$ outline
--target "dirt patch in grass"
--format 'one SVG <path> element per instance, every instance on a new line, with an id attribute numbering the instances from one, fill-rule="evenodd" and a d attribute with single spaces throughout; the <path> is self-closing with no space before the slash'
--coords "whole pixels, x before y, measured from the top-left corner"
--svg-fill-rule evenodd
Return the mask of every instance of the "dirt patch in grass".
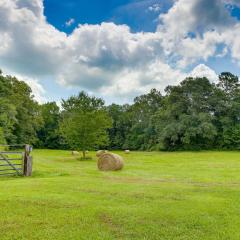
<path id="1" fill-rule="evenodd" d="M 25 206 L 32 206 L 42 208 L 42 207 L 46 208 L 57 209 L 67 209 L 78 208 L 82 208 L 85 207 L 81 204 L 77 204 L 61 203 L 54 201 L 46 201 L 38 200 L 40 201 L 34 200 L 18 200 L 18 204 L 19 203 Z"/>
<path id="2" fill-rule="evenodd" d="M 118 223 L 114 222 L 113 218 L 109 215 L 105 213 L 101 213 L 103 214 L 100 214 L 99 219 L 101 223 L 102 223 L 106 226 L 107 226 L 114 236 L 114 237 L 122 239 L 123 235 L 122 226 L 121 224 L 116 224 Z"/>
<path id="3" fill-rule="evenodd" d="M 238 187 L 240 186 L 240 182 L 228 182 L 230 183 L 224 182 L 201 182 L 193 181 L 188 179 L 184 180 L 172 179 L 152 179 L 136 178 L 120 177 L 116 177 L 106 176 L 105 178 L 110 180 L 113 182 L 125 183 L 144 184 L 148 185 L 150 184 L 169 183 L 174 183 L 191 185 L 201 187 L 216 187 L 220 186 L 227 187 Z"/>

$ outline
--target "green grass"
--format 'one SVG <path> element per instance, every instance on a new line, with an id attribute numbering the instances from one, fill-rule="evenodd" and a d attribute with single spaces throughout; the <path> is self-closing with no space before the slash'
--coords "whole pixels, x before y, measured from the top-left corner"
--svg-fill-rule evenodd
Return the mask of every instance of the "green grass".
<path id="1" fill-rule="evenodd" d="M 134 239 L 193 240 L 197 239 L 240 240 L 240 152 L 213 152 L 157 153 L 135 152 L 128 155 L 121 153 L 125 159 L 125 168 L 119 172 L 99 172 L 96 168 L 96 159 L 88 161 L 78 161 L 66 151 L 35 150 L 33 154 L 34 158 L 34 173 L 32 178 L 0 178 L 0 240 L 7 240 L 39 240 L 53 240 L 64 239 L 68 240 L 83 239 L 91 240 L 124 239 Z"/>

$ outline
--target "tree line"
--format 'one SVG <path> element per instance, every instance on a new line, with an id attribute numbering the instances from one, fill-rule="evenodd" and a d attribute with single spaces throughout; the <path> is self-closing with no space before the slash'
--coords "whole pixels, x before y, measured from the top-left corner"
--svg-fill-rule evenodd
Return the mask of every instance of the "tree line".
<path id="1" fill-rule="evenodd" d="M 225 149 L 240 150 L 240 86 L 238 77 L 228 72 L 224 72 L 219 75 L 218 83 L 212 83 L 206 78 L 187 78 L 176 86 L 168 86 L 163 96 L 160 91 L 153 89 L 148 93 L 135 98 L 133 103 L 124 105 L 114 104 L 106 106 L 103 99 L 90 96 L 84 92 L 80 92 L 77 96 L 73 96 L 66 100 L 62 100 L 61 110 L 55 102 L 40 104 L 35 101 L 31 89 L 26 83 L 11 76 L 4 76 L 0 71 L 0 144 L 19 144 L 28 143 L 38 148 L 83 150 L 84 154 L 88 150 L 101 148 L 116 149 L 147 150 L 147 151 L 160 150 L 174 151 L 180 150 Z"/>

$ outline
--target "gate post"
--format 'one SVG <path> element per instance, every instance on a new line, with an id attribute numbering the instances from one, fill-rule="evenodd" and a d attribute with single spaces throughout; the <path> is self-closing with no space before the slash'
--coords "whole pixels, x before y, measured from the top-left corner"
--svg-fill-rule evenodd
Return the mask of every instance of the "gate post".
<path id="1" fill-rule="evenodd" d="M 32 156 L 30 156 L 31 150 L 32 152 L 32 147 L 29 145 L 25 145 L 24 160 L 23 166 L 24 165 L 23 171 L 23 175 L 26 176 L 32 176 Z"/>

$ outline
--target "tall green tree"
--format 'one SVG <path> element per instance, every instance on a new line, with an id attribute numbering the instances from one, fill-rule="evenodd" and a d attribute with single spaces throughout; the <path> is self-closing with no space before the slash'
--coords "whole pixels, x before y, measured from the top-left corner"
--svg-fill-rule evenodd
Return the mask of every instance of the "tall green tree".
<path id="1" fill-rule="evenodd" d="M 5 136 L 4 135 L 3 130 L 4 129 L 0 128 L 0 144 L 6 144 Z"/>
<path id="2" fill-rule="evenodd" d="M 155 114 L 154 121 L 158 133 L 159 141 L 159 148 L 166 150 L 194 149 L 211 148 L 213 145 L 217 132 L 213 122 L 214 120 L 214 116 L 212 112 L 212 106 L 211 104 L 215 89 L 214 85 L 210 83 L 208 79 L 204 78 L 187 78 L 177 86 L 173 86 L 167 87 L 166 92 L 167 94 L 164 100 L 163 108 Z"/>
<path id="3" fill-rule="evenodd" d="M 122 105 L 113 104 L 107 107 L 107 108 L 109 115 L 112 119 L 113 124 L 112 125 L 111 129 L 109 129 L 109 147 L 112 149 L 123 149 L 124 147 L 125 141 L 129 131 L 131 127 L 131 120 L 129 112 L 130 105 L 126 104 Z"/>
<path id="4" fill-rule="evenodd" d="M 35 144 L 37 141 L 37 132 L 40 127 L 42 123 L 42 120 L 38 103 L 33 100 L 33 95 L 31 89 L 25 82 L 21 81 L 14 77 L 8 76 L 4 76 L 0 73 L 0 125 L 3 129 L 4 135 L 8 143 L 24 143 Z"/>
<path id="5" fill-rule="evenodd" d="M 153 89 L 148 93 L 135 98 L 134 100 L 134 104 L 129 108 L 128 113 L 131 119 L 131 127 L 128 132 L 125 142 L 125 148 L 145 150 L 150 150 L 155 148 L 157 140 L 157 135 L 155 126 L 152 122 L 152 119 L 156 111 L 159 111 L 162 107 L 162 100 L 163 98 L 159 90 Z"/>
<path id="6" fill-rule="evenodd" d="M 239 88 L 240 86 L 238 77 L 229 72 L 224 72 L 219 75 L 219 81 L 217 85 L 220 88 L 228 95 L 231 96 L 233 95 L 235 91 L 239 90 Z"/>
<path id="7" fill-rule="evenodd" d="M 41 114 L 43 119 L 43 123 L 40 130 L 38 132 L 38 147 L 44 148 L 57 149 L 63 147 L 62 144 L 62 140 L 60 134 L 59 128 L 60 120 L 60 110 L 56 103 L 54 102 L 50 102 L 48 103 L 42 104 L 40 108 L 41 110 Z"/>
<path id="8" fill-rule="evenodd" d="M 238 77 L 228 72 L 223 72 L 225 73 L 220 74 L 219 78 L 218 89 L 222 94 L 218 94 L 218 100 L 216 104 L 217 108 L 216 115 L 216 125 L 218 128 L 218 138 L 219 142 L 218 143 L 222 148 L 233 149 L 240 149 L 239 140 L 240 136 L 238 137 L 240 122 L 240 85 Z"/>
<path id="9" fill-rule="evenodd" d="M 100 146 L 107 145 L 108 139 L 107 129 L 111 128 L 111 119 L 108 114 L 104 106 L 104 102 L 101 98 L 92 97 L 88 95 L 84 92 L 80 92 L 78 96 L 74 96 L 65 101 L 63 100 L 62 106 L 63 110 L 62 114 L 62 118 L 60 126 L 62 134 L 69 146 L 73 149 L 80 150 L 83 154 L 83 158 L 87 157 L 86 156 L 86 150 L 97 148 Z"/>

